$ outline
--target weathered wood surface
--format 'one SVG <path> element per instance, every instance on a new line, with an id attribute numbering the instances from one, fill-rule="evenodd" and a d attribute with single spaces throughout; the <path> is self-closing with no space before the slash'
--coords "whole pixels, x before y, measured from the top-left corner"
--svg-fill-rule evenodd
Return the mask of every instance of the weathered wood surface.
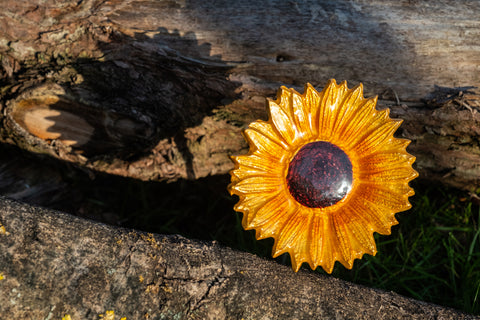
<path id="1" fill-rule="evenodd" d="M 329 78 L 346 79 L 351 86 L 363 81 L 368 96 L 379 94 L 381 108 L 389 106 L 393 115 L 406 119 L 398 135 L 413 140 L 409 151 L 417 157 L 416 167 L 423 178 L 474 191 L 478 188 L 480 176 L 479 122 L 480 92 L 470 86 L 480 86 L 480 2 L 473 0 L 417 1 L 285 1 L 275 0 L 253 1 L 164 1 L 158 0 L 94 1 L 39 1 L 3 0 L 0 12 L 0 94 L 1 104 L 0 141 L 14 144 L 37 153 L 46 153 L 94 170 L 145 180 L 175 180 L 179 178 L 195 178 L 227 172 L 232 166 L 227 155 L 245 151 L 246 147 L 240 132 L 252 120 L 266 118 L 265 97 L 273 97 L 278 87 L 283 84 L 302 90 L 305 81 L 321 88 Z M 435 90 L 434 85 L 457 89 L 450 92 Z"/>
<path id="2" fill-rule="evenodd" d="M 128 319 L 423 319 L 475 319 L 476 317 L 450 309 L 418 301 L 393 293 L 364 287 L 326 276 L 303 271 L 295 274 L 290 268 L 246 253 L 234 251 L 211 242 L 200 242 L 176 236 L 162 236 L 115 228 L 77 218 L 61 213 L 26 205 L 0 198 L 0 314 L 3 319 L 59 319 L 68 314 L 73 319 L 96 319 L 107 311 L 114 311 L 117 319 L 124 316 Z"/>

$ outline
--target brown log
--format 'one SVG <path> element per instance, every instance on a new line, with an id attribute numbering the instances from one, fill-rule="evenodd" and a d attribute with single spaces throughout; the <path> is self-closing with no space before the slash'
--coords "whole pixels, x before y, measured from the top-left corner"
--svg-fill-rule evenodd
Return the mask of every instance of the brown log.
<path id="1" fill-rule="evenodd" d="M 480 86 L 480 2 L 471 0 L 415 2 L 351 1 L 180 1 L 127 0 L 123 1 L 5 1 L 0 12 L 0 97 L 1 103 L 0 140 L 37 153 L 45 153 L 93 170 L 145 180 L 173 180 L 226 173 L 232 166 L 227 155 L 244 152 L 247 147 L 240 133 L 250 121 L 267 117 L 264 97 L 273 97 L 280 84 L 290 86 L 302 91 L 304 83 L 309 82 L 321 89 L 329 78 L 346 79 L 350 86 L 363 82 L 368 96 L 380 95 L 379 108 L 390 107 L 393 115 L 406 119 L 398 135 L 413 140 L 409 151 L 417 157 L 416 167 L 423 178 L 474 191 L 478 189 L 480 176 L 479 121 L 480 93 L 475 87 Z"/>
<path id="2" fill-rule="evenodd" d="M 115 228 L 45 209 L 37 208 L 0 198 L 0 314 L 3 319 L 60 319 L 68 314 L 73 319 L 97 319 L 101 313 L 108 320 L 106 311 L 114 311 L 116 318 L 125 317 L 129 319 L 421 319 L 476 319 L 476 317 L 454 310 L 422 302 L 396 294 L 349 283 L 332 277 L 303 271 L 295 273 L 288 267 L 245 253 L 231 250 L 215 243 L 190 240 L 177 236 L 163 236 Z"/>

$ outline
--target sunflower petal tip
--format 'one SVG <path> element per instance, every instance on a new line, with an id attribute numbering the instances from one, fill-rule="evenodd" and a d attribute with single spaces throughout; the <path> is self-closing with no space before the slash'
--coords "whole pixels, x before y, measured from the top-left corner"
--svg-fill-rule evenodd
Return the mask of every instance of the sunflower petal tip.
<path id="1" fill-rule="evenodd" d="M 235 195 L 234 194 L 233 185 L 233 183 L 230 183 L 227 187 L 227 189 L 231 196 Z"/>
<path id="2" fill-rule="evenodd" d="M 330 263 L 332 264 L 320 265 L 325 272 L 329 274 L 333 273 L 334 263 Z"/>
<path id="3" fill-rule="evenodd" d="M 277 92 L 277 100 L 276 100 L 278 104 L 282 103 L 282 100 L 288 97 L 292 94 L 293 89 L 289 88 L 285 86 L 281 86 L 279 90 Z"/>
<path id="4" fill-rule="evenodd" d="M 272 257 L 275 258 L 276 258 L 284 253 L 286 253 L 282 250 L 280 250 L 277 248 L 278 244 L 278 241 L 275 237 L 274 240 L 275 238 L 274 243 L 272 250 Z"/>
<path id="5" fill-rule="evenodd" d="M 302 264 L 304 263 L 302 262 L 298 262 L 293 259 L 292 260 L 292 267 L 293 271 L 297 273 L 300 269 Z"/>
<path id="6" fill-rule="evenodd" d="M 343 263 L 342 264 L 346 269 L 351 270 L 353 268 L 354 262 L 353 264 L 353 259 L 351 260 L 346 261 Z"/>
<path id="7" fill-rule="evenodd" d="M 328 80 L 327 85 L 328 86 L 334 85 L 337 86 L 337 84 L 336 79 L 332 78 Z"/>

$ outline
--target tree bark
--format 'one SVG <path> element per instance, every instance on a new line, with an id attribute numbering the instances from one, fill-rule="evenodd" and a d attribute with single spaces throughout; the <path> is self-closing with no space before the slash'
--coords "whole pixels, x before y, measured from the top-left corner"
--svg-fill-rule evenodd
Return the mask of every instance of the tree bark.
<path id="1" fill-rule="evenodd" d="M 417 157 L 416 167 L 422 178 L 473 191 L 477 190 L 480 177 L 479 122 L 480 93 L 471 87 L 480 85 L 480 15 L 480 3 L 476 1 L 385 2 L 381 1 L 242 1 L 163 1 L 141 0 L 113 1 L 4 1 L 0 15 L 0 95 L 2 111 L 0 140 L 37 153 L 45 153 L 90 169 L 144 180 L 175 180 L 181 178 L 197 178 L 226 172 L 233 167 L 227 156 L 245 151 L 247 147 L 240 132 L 253 120 L 266 118 L 265 97 L 273 97 L 280 84 L 302 90 L 303 83 L 310 82 L 320 90 L 329 78 L 346 79 L 351 86 L 364 82 L 367 95 L 380 95 L 379 108 L 390 107 L 393 115 L 406 119 L 398 135 L 413 140 L 409 151 Z"/>
<path id="2" fill-rule="evenodd" d="M 0 198 L 0 313 L 4 319 L 60 319 L 67 314 L 73 319 L 97 319 L 100 314 L 107 315 L 106 311 L 114 311 L 117 318 L 138 319 L 420 319 L 475 319 L 475 317 L 450 309 L 404 297 L 392 292 L 386 292 L 353 284 L 331 277 L 303 271 L 295 273 L 289 267 L 259 258 L 251 254 L 231 250 L 215 243 L 190 240 L 177 236 L 163 236 L 116 228 L 43 209 Z"/>

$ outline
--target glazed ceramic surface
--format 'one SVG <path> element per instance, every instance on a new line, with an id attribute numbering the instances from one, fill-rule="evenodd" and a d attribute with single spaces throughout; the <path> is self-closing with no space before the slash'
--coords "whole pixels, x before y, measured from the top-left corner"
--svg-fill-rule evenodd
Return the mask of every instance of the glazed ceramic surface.
<path id="1" fill-rule="evenodd" d="M 365 253 L 376 255 L 376 247 L 372 233 L 390 234 L 392 225 L 398 224 L 394 214 L 411 208 L 408 198 L 415 193 L 408 183 L 418 175 L 412 167 L 415 157 L 407 153 L 406 148 L 410 141 L 392 136 L 403 121 L 389 118 L 389 109 L 376 110 L 376 98 L 364 99 L 362 84 L 349 90 L 345 81 L 339 84 L 331 80 L 320 93 L 307 83 L 303 94 L 284 87 L 279 90 L 277 100 L 268 100 L 270 117 L 268 121 L 254 121 L 244 132 L 250 147 L 248 154 L 231 157 L 236 167 L 231 172 L 230 193 L 239 196 L 240 200 L 235 206 L 235 210 L 243 214 L 242 224 L 245 229 L 255 229 L 257 239 L 271 237 L 275 239 L 273 250 L 274 257 L 286 252 L 290 253 L 293 270 L 298 271 L 302 263 L 307 262 L 313 270 L 318 266 L 331 273 L 336 260 L 348 268 L 352 268 L 354 259 L 361 258 Z"/>

